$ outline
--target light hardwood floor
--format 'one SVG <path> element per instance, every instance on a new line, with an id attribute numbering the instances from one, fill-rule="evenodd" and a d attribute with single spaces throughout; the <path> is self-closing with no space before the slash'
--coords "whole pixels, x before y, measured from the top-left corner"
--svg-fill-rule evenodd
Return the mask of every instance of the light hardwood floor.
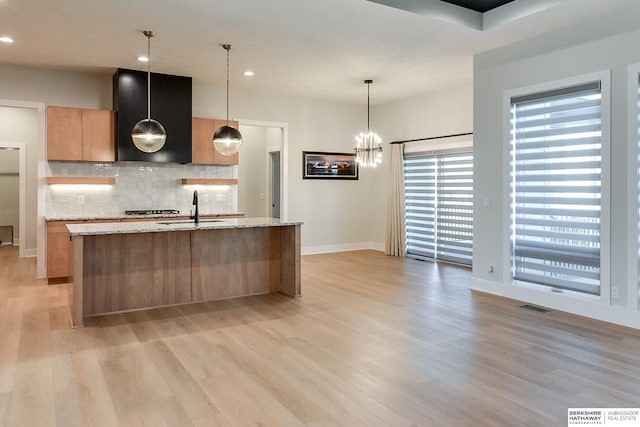
<path id="1" fill-rule="evenodd" d="M 371 251 L 305 256 L 302 265 L 302 298 L 294 299 L 277 294 L 93 318 L 85 329 L 70 329 L 66 305 L 66 287 L 35 279 L 35 259 L 17 259 L 17 248 L 0 248 L 0 423 L 4 426 L 252 426 L 566 426 L 567 407 L 640 407 L 640 343 L 638 331 L 556 312 L 543 314 L 522 309 L 515 301 L 470 292 L 468 269 L 390 257 Z"/>

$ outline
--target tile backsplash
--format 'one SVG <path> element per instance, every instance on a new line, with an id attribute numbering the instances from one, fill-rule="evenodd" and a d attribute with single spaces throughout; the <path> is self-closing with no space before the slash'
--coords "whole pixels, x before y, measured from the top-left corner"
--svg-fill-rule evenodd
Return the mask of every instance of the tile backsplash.
<path id="1" fill-rule="evenodd" d="M 187 216 L 193 208 L 192 203 L 194 189 L 198 189 L 200 212 L 204 214 L 237 212 L 237 185 L 223 186 L 202 186 L 182 185 L 181 178 L 237 178 L 237 166 L 221 166 L 187 165 L 167 163 L 121 162 L 111 163 L 57 162 L 47 162 L 47 176 L 116 177 L 116 185 L 46 185 L 46 217 L 84 217 L 115 216 L 124 214 L 124 210 L 176 209 Z"/>

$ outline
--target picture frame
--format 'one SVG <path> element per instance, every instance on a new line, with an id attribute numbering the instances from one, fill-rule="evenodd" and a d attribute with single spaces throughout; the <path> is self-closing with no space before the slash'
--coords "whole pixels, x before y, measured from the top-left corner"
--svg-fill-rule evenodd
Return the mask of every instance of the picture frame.
<path id="1" fill-rule="evenodd" d="M 318 179 L 359 180 L 359 171 L 355 153 L 320 152 L 310 151 L 303 151 L 303 162 L 302 166 L 303 174 L 303 179 Z"/>

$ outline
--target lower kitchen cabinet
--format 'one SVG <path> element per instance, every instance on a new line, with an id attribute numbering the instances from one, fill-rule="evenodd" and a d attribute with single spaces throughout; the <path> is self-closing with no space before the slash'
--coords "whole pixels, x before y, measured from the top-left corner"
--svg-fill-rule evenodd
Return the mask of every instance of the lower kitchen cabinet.
<path id="1" fill-rule="evenodd" d="M 63 283 L 67 281 L 71 273 L 69 254 L 71 246 L 70 235 L 68 230 L 65 224 L 101 223 L 114 221 L 89 220 L 91 221 L 51 221 L 47 222 L 47 277 L 50 283 Z"/>
<path id="2" fill-rule="evenodd" d="M 99 223 L 126 221 L 154 221 L 183 220 L 190 219 L 186 216 L 177 217 L 134 218 L 102 220 L 84 220 L 62 221 L 51 221 L 47 222 L 47 277 L 50 283 L 64 283 L 68 281 L 72 270 L 70 263 L 69 255 L 71 246 L 70 234 L 65 224 L 76 224 Z M 201 219 L 212 218 L 220 219 L 231 218 L 239 218 L 244 217 L 244 213 L 224 216 L 212 215 L 201 215 Z"/>

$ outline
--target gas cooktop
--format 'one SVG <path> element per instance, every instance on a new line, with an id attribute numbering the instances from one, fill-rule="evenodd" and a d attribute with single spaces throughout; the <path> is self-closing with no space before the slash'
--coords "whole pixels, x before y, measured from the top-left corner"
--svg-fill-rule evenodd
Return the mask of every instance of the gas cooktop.
<path id="1" fill-rule="evenodd" d="M 125 215 L 173 215 L 181 213 L 179 210 L 165 209 L 152 209 L 148 210 L 125 210 Z"/>

